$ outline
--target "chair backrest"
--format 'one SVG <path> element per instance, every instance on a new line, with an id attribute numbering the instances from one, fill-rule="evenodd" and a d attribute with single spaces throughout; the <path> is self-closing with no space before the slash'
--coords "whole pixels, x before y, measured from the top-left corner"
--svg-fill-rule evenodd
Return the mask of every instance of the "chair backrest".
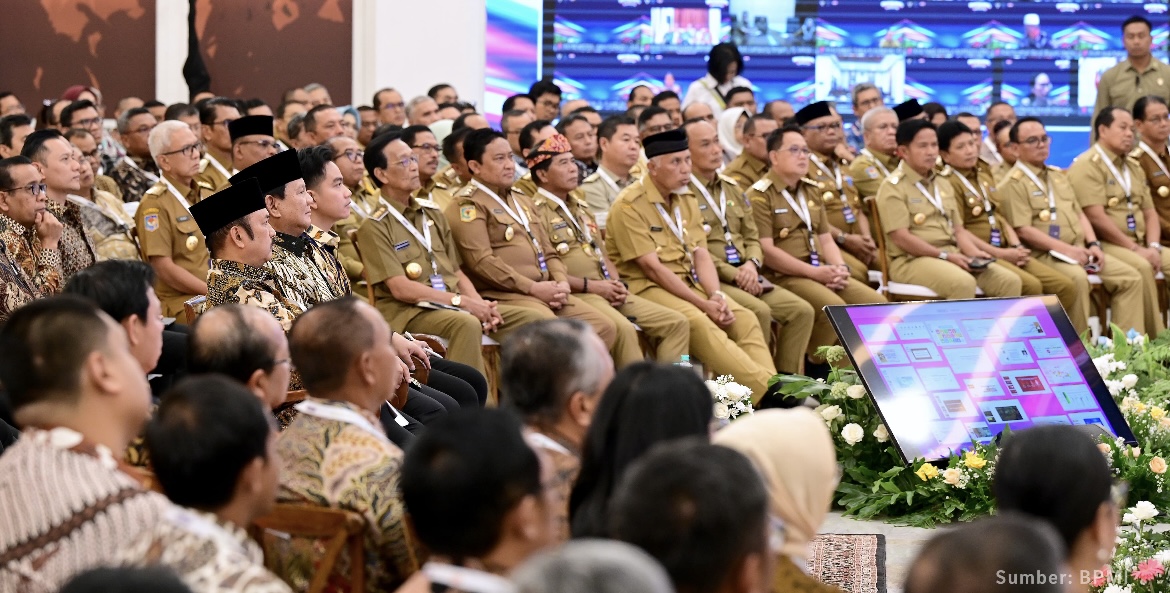
<path id="1" fill-rule="evenodd" d="M 184 310 L 187 326 L 193 325 L 196 319 L 203 311 L 208 300 L 206 295 L 198 295 L 189 299 L 184 302 Z"/>
<path id="2" fill-rule="evenodd" d="M 363 265 L 363 278 L 366 278 L 364 258 L 362 258 L 361 251 L 358 240 L 358 230 L 353 228 L 347 230 L 347 236 L 351 242 L 358 257 L 359 261 L 361 261 Z M 367 296 L 368 300 L 371 305 L 376 305 L 375 299 L 374 286 L 367 279 L 366 283 L 367 287 Z"/>
<path id="3" fill-rule="evenodd" d="M 287 392 L 285 403 L 287 405 L 298 403 L 307 398 L 307 391 L 303 389 L 291 390 Z"/>
<path id="4" fill-rule="evenodd" d="M 870 216 L 869 222 L 872 229 L 872 234 L 876 237 L 878 246 L 878 262 L 882 277 L 882 286 L 889 286 L 888 258 L 886 246 L 886 236 L 881 224 L 876 195 L 867 200 L 869 206 Z"/>
<path id="5" fill-rule="evenodd" d="M 252 533 L 264 551 L 266 566 L 297 591 L 308 593 L 322 593 L 328 585 L 332 591 L 341 585 L 353 593 L 364 593 L 365 586 L 364 561 L 364 532 L 367 524 L 360 515 L 351 511 L 297 503 L 277 503 L 270 514 L 256 520 Z M 348 574 L 334 574 L 344 550 L 348 550 Z"/>

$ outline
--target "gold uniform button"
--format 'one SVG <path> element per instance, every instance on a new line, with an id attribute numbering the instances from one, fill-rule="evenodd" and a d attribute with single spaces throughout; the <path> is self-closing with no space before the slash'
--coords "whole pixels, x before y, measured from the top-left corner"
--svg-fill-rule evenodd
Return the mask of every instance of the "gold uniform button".
<path id="1" fill-rule="evenodd" d="M 1048 221 L 1050 218 L 1050 212 L 1047 210 L 1044 210 L 1040 211 L 1039 216 L 1040 220 L 1044 221 Z"/>
<path id="2" fill-rule="evenodd" d="M 1160 186 L 1157 190 L 1158 195 L 1162 197 L 1167 197 L 1170 193 L 1170 187 L 1164 186 Z"/>
<path id="3" fill-rule="evenodd" d="M 783 228 L 779 231 L 778 235 L 780 239 L 784 239 L 788 237 L 791 231 L 787 228 Z"/>
<path id="4" fill-rule="evenodd" d="M 514 231 L 512 227 L 508 226 L 505 230 L 504 235 L 504 239 L 507 241 L 511 241 L 514 236 Z"/>
<path id="5" fill-rule="evenodd" d="M 926 219 L 926 215 L 923 213 L 916 213 L 913 218 L 913 222 L 918 225 L 920 225 L 924 223 Z"/>
<path id="6" fill-rule="evenodd" d="M 822 195 L 822 199 L 827 201 L 828 200 L 832 199 L 833 195 L 834 194 L 830 191 L 825 191 Z M 812 201 L 810 199 L 810 206 L 812 205 Z"/>
<path id="7" fill-rule="evenodd" d="M 186 248 L 190 251 L 194 251 L 198 245 L 198 241 L 197 237 L 189 235 L 186 240 L 185 243 Z"/>
<path id="8" fill-rule="evenodd" d="M 416 262 L 411 262 L 405 267 L 406 274 L 411 280 L 416 279 L 420 277 L 422 272 L 422 266 Z"/>
<path id="9" fill-rule="evenodd" d="M 582 249 L 588 256 L 592 257 L 593 255 L 593 250 L 590 244 L 586 243 L 582 245 Z"/>
<path id="10" fill-rule="evenodd" d="M 563 242 L 556 245 L 556 250 L 559 255 L 567 255 L 570 249 L 568 243 Z"/>
<path id="11" fill-rule="evenodd" d="M 975 198 L 973 197 L 969 197 L 967 201 L 968 205 L 974 205 L 976 202 Z"/>
<path id="12" fill-rule="evenodd" d="M 983 210 L 980 206 L 976 206 L 972 208 L 972 215 L 974 216 L 978 216 L 982 214 Z"/>
<path id="13" fill-rule="evenodd" d="M 712 229 L 711 225 L 705 223 L 702 227 L 704 232 L 706 233 L 710 233 Z"/>
<path id="14" fill-rule="evenodd" d="M 1107 205 L 1112 208 L 1113 207 L 1117 206 L 1119 202 L 1119 199 L 1115 197 L 1108 199 Z"/>

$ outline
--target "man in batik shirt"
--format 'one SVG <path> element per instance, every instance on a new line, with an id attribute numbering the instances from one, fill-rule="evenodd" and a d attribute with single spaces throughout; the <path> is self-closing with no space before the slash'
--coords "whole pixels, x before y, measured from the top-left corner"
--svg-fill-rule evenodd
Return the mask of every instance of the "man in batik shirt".
<path id="1" fill-rule="evenodd" d="M 63 225 L 46 209 L 44 177 L 26 157 L 16 156 L 0 160 L 0 244 L 3 254 L 0 259 L 0 319 L 4 318 L 19 306 L 29 301 L 58 292 L 62 284 L 61 259 L 58 247 Z"/>

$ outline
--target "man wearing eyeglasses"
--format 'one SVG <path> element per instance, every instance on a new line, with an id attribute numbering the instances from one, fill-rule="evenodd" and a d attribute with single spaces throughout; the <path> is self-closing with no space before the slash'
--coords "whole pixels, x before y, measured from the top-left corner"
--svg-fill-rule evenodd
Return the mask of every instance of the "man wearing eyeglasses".
<path id="1" fill-rule="evenodd" d="M 376 92 L 372 101 L 373 108 L 377 111 L 379 124 L 385 125 L 406 126 L 405 102 L 401 94 L 393 88 L 385 88 Z"/>
<path id="2" fill-rule="evenodd" d="M 1155 276 L 1159 271 L 1170 275 L 1170 252 L 1164 251 L 1161 244 L 1161 227 L 1141 166 L 1127 155 L 1134 147 L 1133 118 L 1127 110 L 1117 107 L 1105 107 L 1093 120 L 1098 142 L 1075 159 L 1067 172 L 1078 202 L 1098 239 L 1105 254 L 1126 264 L 1141 273 L 1143 288 L 1143 309 L 1145 313 L 1145 333 L 1153 337 L 1165 328 Z"/>
<path id="3" fill-rule="evenodd" d="M 1001 181 L 999 188 L 1005 221 L 1013 226 L 1022 243 L 1031 248 L 1033 257 L 1048 266 L 1073 279 L 1078 291 L 1077 301 L 1082 309 L 1074 314 L 1089 317 L 1090 287 L 1085 266 L 1092 263 L 1110 298 L 1113 325 L 1146 333 L 1141 274 L 1127 264 L 1103 252 L 1094 230 L 1076 198 L 1076 193 L 1067 175 L 1055 166 L 1046 165 L 1051 140 L 1040 119 L 1026 116 L 1012 125 L 1009 138 L 1019 146 L 1019 158 L 1010 173 Z"/>
<path id="4" fill-rule="evenodd" d="M 868 146 L 865 139 L 863 118 L 868 111 L 885 106 L 882 91 L 875 85 L 871 83 L 859 83 L 853 87 L 851 94 L 853 111 L 855 121 L 847 129 L 845 135 L 845 141 L 854 152 L 860 153 Z"/>
<path id="5" fill-rule="evenodd" d="M 749 117 L 743 128 L 744 143 L 742 152 L 723 169 L 722 173 L 735 180 L 740 188 L 748 188 L 762 177 L 768 171 L 768 160 L 767 137 L 779 127 L 775 120 L 766 114 L 756 114 Z M 716 126 L 713 121 L 710 126 Z M 698 103 L 693 105 L 703 105 Z"/>
<path id="6" fill-rule="evenodd" d="M 338 136 L 327 141 L 324 145 L 332 150 L 332 161 L 339 169 L 344 185 L 351 193 L 350 211 L 348 216 L 334 224 L 331 230 L 339 236 L 337 255 L 350 280 L 352 286 L 360 293 L 365 290 L 366 285 L 363 275 L 363 265 L 348 236 L 349 230 L 358 228 L 371 212 L 378 208 L 378 195 L 367 175 L 363 164 L 364 152 L 356 141 L 346 136 Z"/>
<path id="7" fill-rule="evenodd" d="M 1161 230 L 1161 236 L 1170 236 L 1170 153 L 1167 149 L 1167 141 L 1170 136 L 1170 111 L 1167 106 L 1167 100 L 1154 96 L 1147 96 L 1138 99 L 1134 104 L 1133 117 L 1140 142 L 1130 153 L 1130 157 L 1137 159 L 1143 170 L 1149 187 Z"/>
<path id="8" fill-rule="evenodd" d="M 96 249 L 85 230 L 80 207 L 68 201 L 68 195 L 80 191 L 81 164 L 74 158 L 73 147 L 58 130 L 47 129 L 35 132 L 28 137 L 22 150 L 22 155 L 30 158 L 45 177 L 47 208 L 64 226 L 59 246 L 64 281 L 66 281 L 79 271 L 92 265 L 97 261 Z"/>
<path id="9" fill-rule="evenodd" d="M 135 108 L 123 112 L 118 119 L 118 129 L 127 152 L 126 156 L 122 158 L 109 170 L 109 174 L 121 190 L 124 202 L 139 202 L 150 188 L 159 181 L 160 171 L 151 156 L 148 140 L 150 134 L 158 122 L 150 111 L 144 108 Z"/>
<path id="10" fill-rule="evenodd" d="M 848 163 L 835 155 L 835 150 L 842 141 L 842 119 L 830 102 L 823 101 L 808 105 L 795 114 L 794 121 L 802 127 L 810 154 L 809 178 L 816 184 L 821 193 L 813 199 L 818 199 L 828 218 L 830 234 L 840 248 L 842 257 L 849 268 L 852 277 L 863 283 L 868 283 L 868 267 L 877 255 L 877 245 L 872 237 L 867 216 L 852 175 L 846 169 Z"/>
<path id="11" fill-rule="evenodd" d="M 0 245 L 4 245 L 0 252 L 0 320 L 6 319 L 13 310 L 30 301 L 59 292 L 63 284 L 60 253 L 58 248 L 63 226 L 46 208 L 47 201 L 43 176 L 30 160 L 20 155 L 0 160 Z"/>
<path id="12" fill-rule="evenodd" d="M 103 171 L 111 170 L 118 159 L 124 156 L 125 150 L 122 145 L 114 141 L 106 135 L 103 126 L 103 120 L 99 106 L 89 100 L 83 99 L 72 102 L 61 111 L 60 118 L 60 128 L 62 132 L 72 128 L 78 128 L 87 130 L 93 135 L 102 149 L 101 163 Z"/>
<path id="13" fill-rule="evenodd" d="M 197 295 L 207 295 L 206 279 L 209 257 L 204 236 L 189 211 L 190 206 L 202 200 L 204 189 L 194 181 L 200 170 L 201 144 L 186 123 L 175 120 L 161 122 L 151 131 L 148 141 L 152 155 L 162 174 L 159 181 L 145 193 L 135 216 L 142 253 L 156 273 L 156 292 L 162 301 L 165 316 L 183 318 L 185 301 Z"/>
<path id="14" fill-rule="evenodd" d="M 635 120 L 626 115 L 620 114 L 609 117 L 602 121 L 598 130 L 599 164 L 597 171 L 583 180 L 580 185 L 583 198 L 603 235 L 606 227 L 606 218 L 610 207 L 622 189 L 630 185 L 635 180 L 630 171 L 637 164 L 642 155 L 638 130 Z M 693 105 L 705 105 L 700 102 Z"/>
<path id="15" fill-rule="evenodd" d="M 445 209 L 451 202 L 459 188 L 450 183 L 445 179 L 436 175 L 438 168 L 441 148 L 434 134 L 427 126 L 411 126 L 402 131 L 401 139 L 410 146 L 414 155 L 418 160 L 418 165 L 421 185 L 413 194 L 416 198 L 432 200 L 441 209 Z"/>
<path id="16" fill-rule="evenodd" d="M 1140 97 L 1154 95 L 1170 101 L 1170 65 L 1155 57 L 1151 52 L 1152 38 L 1151 34 L 1152 28 L 1151 22 L 1142 16 L 1135 15 L 1125 20 L 1121 27 L 1127 58 L 1101 74 L 1098 84 L 1094 113 L 1099 113 L 1105 106 L 1114 106 L 1129 110 Z"/>
<path id="17" fill-rule="evenodd" d="M 273 133 L 273 116 L 254 115 L 242 117 L 229 123 L 229 130 L 232 146 L 232 164 L 235 169 L 241 170 L 278 153 L 278 146 Z"/>
<path id="18" fill-rule="evenodd" d="M 206 153 L 200 163 L 200 169 L 196 181 L 210 193 L 218 192 L 229 185 L 229 178 L 238 170 L 233 166 L 232 157 L 233 143 L 230 131 L 230 124 L 241 117 L 237 104 L 234 100 L 224 97 L 215 97 L 204 102 L 199 108 L 202 140 Z"/>

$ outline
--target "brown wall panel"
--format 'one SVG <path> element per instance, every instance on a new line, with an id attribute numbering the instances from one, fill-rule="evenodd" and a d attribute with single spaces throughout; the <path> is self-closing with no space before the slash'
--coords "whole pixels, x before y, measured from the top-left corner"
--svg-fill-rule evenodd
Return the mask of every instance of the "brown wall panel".
<path id="1" fill-rule="evenodd" d="M 149 101 L 155 93 L 155 0 L 0 0 L 0 73 L 0 89 L 13 91 L 21 98 L 30 114 L 36 115 L 42 99 L 58 98 L 68 86 L 79 84 L 96 86 L 103 92 L 107 116 L 111 116 L 117 98 L 134 95 Z"/>
<path id="2" fill-rule="evenodd" d="M 211 90 L 219 94 L 244 98 L 259 97 L 275 106 L 285 89 L 317 82 L 327 86 L 335 105 L 349 104 L 352 84 L 352 0 L 197 0 L 196 27 L 211 80 Z"/>

